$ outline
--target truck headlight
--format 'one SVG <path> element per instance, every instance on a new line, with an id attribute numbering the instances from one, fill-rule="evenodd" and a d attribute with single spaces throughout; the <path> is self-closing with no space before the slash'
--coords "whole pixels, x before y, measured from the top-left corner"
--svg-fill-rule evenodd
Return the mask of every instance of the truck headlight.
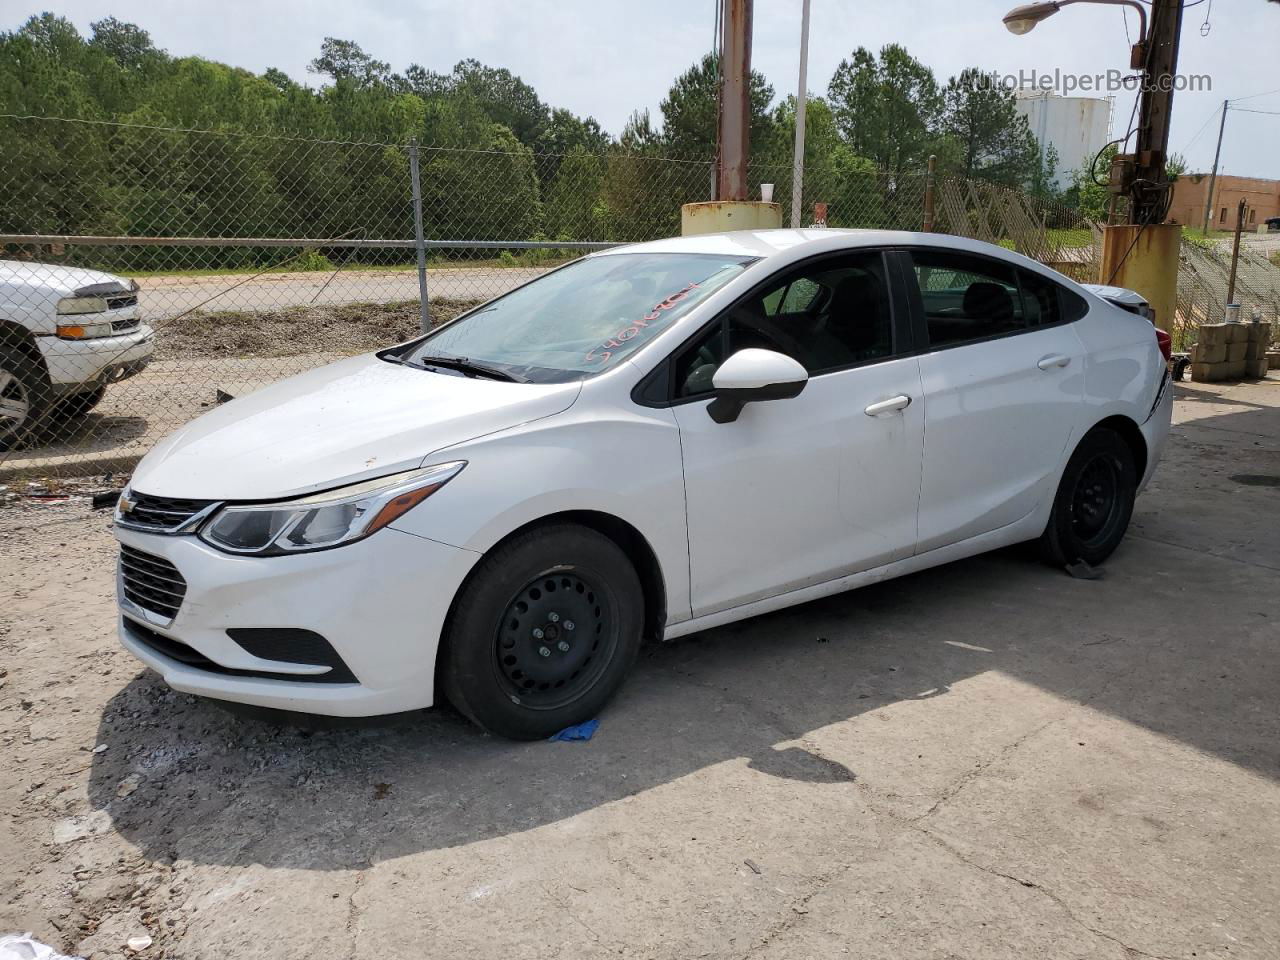
<path id="1" fill-rule="evenodd" d="M 107 298 L 95 296 L 88 296 L 80 297 L 72 296 L 60 299 L 57 303 L 56 312 L 60 315 L 74 315 L 89 314 L 105 312 L 108 308 Z"/>
<path id="2" fill-rule="evenodd" d="M 96 338 L 112 336 L 114 332 L 111 321 L 106 322 L 78 323 L 59 323 L 56 327 L 56 334 L 60 339 L 75 340 Z"/>
<path id="3" fill-rule="evenodd" d="M 366 481 L 298 499 L 267 504 L 227 506 L 218 511 L 199 533 L 200 538 L 221 550 L 244 554 L 277 555 L 329 548 L 364 538 L 389 524 L 438 490 L 461 471 L 467 462 L 456 461 Z"/>

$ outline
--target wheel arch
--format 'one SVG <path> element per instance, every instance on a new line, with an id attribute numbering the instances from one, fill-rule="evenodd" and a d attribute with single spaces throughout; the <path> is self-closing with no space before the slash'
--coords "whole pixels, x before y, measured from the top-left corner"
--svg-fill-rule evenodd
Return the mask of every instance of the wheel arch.
<path id="1" fill-rule="evenodd" d="M 0 348 L 17 349 L 32 360 L 39 368 L 42 374 L 47 377 L 48 373 L 46 362 L 30 331 L 25 327 L 17 322 L 0 317 Z"/>
<path id="2" fill-rule="evenodd" d="M 1134 459 L 1136 477 L 1141 478 L 1145 475 L 1148 458 L 1147 442 L 1137 423 L 1131 418 L 1122 414 L 1105 417 L 1094 425 L 1085 435 L 1097 429 L 1108 429 L 1118 434 L 1130 449 Z"/>

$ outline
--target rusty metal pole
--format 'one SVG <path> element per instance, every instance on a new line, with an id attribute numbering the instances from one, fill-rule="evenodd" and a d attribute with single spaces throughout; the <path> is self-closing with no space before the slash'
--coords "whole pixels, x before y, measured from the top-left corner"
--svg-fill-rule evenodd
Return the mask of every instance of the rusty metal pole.
<path id="1" fill-rule="evenodd" d="M 1183 0 L 1152 0 L 1151 26 L 1144 54 L 1144 88 L 1139 94 L 1139 113 L 1135 153 L 1134 176 L 1131 182 L 1130 222 L 1137 224 L 1159 222 L 1162 218 L 1158 215 L 1167 204 L 1166 162 L 1183 12 Z"/>
<path id="2" fill-rule="evenodd" d="M 935 176 L 937 159 L 936 155 L 930 155 L 928 159 L 925 186 L 922 232 L 933 232 L 935 217 Z"/>
<path id="3" fill-rule="evenodd" d="M 721 48 L 721 100 L 719 137 L 720 147 L 720 165 L 718 173 L 718 200 L 747 201 L 750 119 L 750 64 L 752 0 L 723 0 Z"/>
<path id="4" fill-rule="evenodd" d="M 1237 219 L 1234 234 L 1231 264 L 1227 290 L 1227 304 L 1233 303 L 1242 230 L 1246 212 L 1247 201 L 1243 198 L 1238 202 Z"/>

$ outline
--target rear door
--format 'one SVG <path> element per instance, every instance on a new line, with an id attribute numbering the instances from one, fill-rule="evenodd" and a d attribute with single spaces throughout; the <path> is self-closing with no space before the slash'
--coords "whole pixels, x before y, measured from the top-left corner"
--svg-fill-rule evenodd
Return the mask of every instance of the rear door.
<path id="1" fill-rule="evenodd" d="M 925 431 L 917 549 L 920 553 L 1001 528 L 1025 517 L 1045 498 L 1053 495 L 1068 442 L 1082 413 L 1084 381 L 1084 348 L 1074 329 L 1074 307 L 1053 280 L 1005 261 L 942 248 L 918 248 L 897 255 L 908 282 L 916 336 L 921 344 L 920 371 L 925 400 Z"/>

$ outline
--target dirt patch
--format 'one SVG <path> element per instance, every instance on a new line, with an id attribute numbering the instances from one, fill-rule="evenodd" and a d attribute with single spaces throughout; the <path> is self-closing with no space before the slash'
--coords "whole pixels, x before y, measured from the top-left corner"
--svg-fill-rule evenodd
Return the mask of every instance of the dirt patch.
<path id="1" fill-rule="evenodd" d="M 284 357 L 321 350 L 353 354 L 372 350 L 414 337 L 421 327 L 417 300 L 384 303 L 321 304 L 283 307 L 273 310 L 196 312 L 157 325 L 157 359 Z M 441 299 L 431 300 L 429 311 L 432 324 L 436 326 L 476 306 L 481 300 Z"/>

